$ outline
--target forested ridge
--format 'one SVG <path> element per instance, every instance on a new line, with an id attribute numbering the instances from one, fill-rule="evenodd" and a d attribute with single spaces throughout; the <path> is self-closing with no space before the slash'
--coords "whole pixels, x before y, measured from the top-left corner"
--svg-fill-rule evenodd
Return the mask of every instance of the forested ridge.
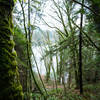
<path id="1" fill-rule="evenodd" d="M 100 100 L 100 0 L 0 0 L 0 100 Z"/>

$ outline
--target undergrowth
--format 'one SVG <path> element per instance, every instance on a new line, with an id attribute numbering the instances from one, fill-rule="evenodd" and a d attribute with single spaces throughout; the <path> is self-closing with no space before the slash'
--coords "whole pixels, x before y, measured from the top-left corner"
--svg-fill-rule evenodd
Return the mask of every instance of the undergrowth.
<path id="1" fill-rule="evenodd" d="M 79 90 L 68 90 L 70 89 L 66 90 L 66 95 L 63 90 L 63 89 L 59 88 L 57 89 L 59 91 L 56 91 L 56 89 L 54 89 L 48 90 L 48 96 L 46 96 L 46 99 L 44 99 L 44 96 L 38 93 L 31 93 L 30 98 L 31 96 L 31 100 L 96 100 L 100 100 L 100 84 L 87 84 L 89 85 L 85 85 L 84 88 L 84 94 L 82 95 L 79 94 Z"/>

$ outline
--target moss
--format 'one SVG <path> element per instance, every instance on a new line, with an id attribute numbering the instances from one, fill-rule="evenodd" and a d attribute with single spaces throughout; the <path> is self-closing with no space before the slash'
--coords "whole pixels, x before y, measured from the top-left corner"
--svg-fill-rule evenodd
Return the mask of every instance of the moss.
<path id="1" fill-rule="evenodd" d="M 4 41 L 4 39 L 2 39 L 2 48 L 6 48 L 4 47 L 8 48 L 8 51 L 11 52 L 12 52 L 12 50 L 15 45 L 14 41 L 12 40 L 6 41 L 8 40 Z"/>
<path id="2" fill-rule="evenodd" d="M 17 66 L 17 61 L 15 59 L 13 62 L 12 60 L 12 65 L 15 66 Z"/>
<path id="3" fill-rule="evenodd" d="M 7 88 L 3 91 L 3 95 L 5 93 L 6 96 L 0 100 L 22 100 L 23 93 L 22 92 L 21 93 L 22 89 L 21 85 L 19 85 L 15 83 L 14 86 L 12 83 L 9 88 Z M 9 97 L 8 99 L 6 98 Z M 8 95 L 7 93 L 8 91 Z"/>
<path id="4" fill-rule="evenodd" d="M 9 52 L 9 48 L 5 49 L 7 48 L 1 48 L 0 50 L 1 54 L 0 55 L 5 57 L 6 60 L 6 57 L 9 57 L 9 59 L 14 60 L 15 59 L 15 55 L 14 57 L 13 54 Z M 7 49 L 8 49 L 8 50 L 7 51 Z"/>
<path id="5" fill-rule="evenodd" d="M 12 54 L 13 56 L 17 57 L 17 55 L 16 51 L 13 51 Z"/>
<path id="6" fill-rule="evenodd" d="M 16 75 L 16 73 L 14 73 L 11 69 L 10 71 L 9 69 L 8 74 L 7 76 L 11 77 Z"/>
<path id="7" fill-rule="evenodd" d="M 15 51 L 13 53 L 12 50 L 13 49 L 15 45 L 14 41 L 10 39 L 10 36 L 14 34 L 13 30 L 12 17 L 12 9 L 14 5 L 14 4 L 13 0 L 0 0 L 0 100 L 22 100 L 22 94 L 23 96 L 22 89 L 22 88 L 19 82 L 18 77 L 18 70 L 17 66 L 16 57 L 17 55 Z"/>

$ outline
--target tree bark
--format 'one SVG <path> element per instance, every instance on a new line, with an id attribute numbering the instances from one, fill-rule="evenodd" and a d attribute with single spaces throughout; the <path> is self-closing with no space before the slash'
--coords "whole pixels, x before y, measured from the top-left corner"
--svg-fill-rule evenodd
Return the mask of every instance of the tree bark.
<path id="1" fill-rule="evenodd" d="M 22 100 L 22 94 L 23 96 L 22 89 L 22 88 L 20 84 L 19 79 L 17 64 L 16 59 L 16 53 L 14 49 L 13 32 L 12 16 L 12 12 L 14 5 L 14 1 L 12 0 L 0 0 L 0 100 Z"/>
<path id="2" fill-rule="evenodd" d="M 79 39 L 79 81 L 80 85 L 79 83 L 80 87 L 80 94 L 83 94 L 83 89 L 82 76 L 82 31 L 81 33 L 83 22 L 83 13 L 81 12 L 80 26 L 80 30 Z M 84 0 L 82 0 L 82 3 L 83 5 L 84 4 Z M 81 11 L 82 9 L 83 11 L 83 6 L 82 4 Z"/>

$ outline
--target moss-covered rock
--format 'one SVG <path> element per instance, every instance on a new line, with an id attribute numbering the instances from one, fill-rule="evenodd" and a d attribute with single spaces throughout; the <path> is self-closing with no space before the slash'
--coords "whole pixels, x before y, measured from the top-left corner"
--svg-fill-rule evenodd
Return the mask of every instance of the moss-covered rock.
<path id="1" fill-rule="evenodd" d="M 17 67 L 16 57 L 16 53 L 13 49 L 15 44 L 14 42 L 11 38 L 12 34 L 13 36 L 13 31 L 12 16 L 12 12 L 14 4 L 14 1 L 12 0 L 0 0 L 0 100 L 22 100 L 22 94 L 23 96 L 22 89 L 22 88 L 19 81 Z"/>

